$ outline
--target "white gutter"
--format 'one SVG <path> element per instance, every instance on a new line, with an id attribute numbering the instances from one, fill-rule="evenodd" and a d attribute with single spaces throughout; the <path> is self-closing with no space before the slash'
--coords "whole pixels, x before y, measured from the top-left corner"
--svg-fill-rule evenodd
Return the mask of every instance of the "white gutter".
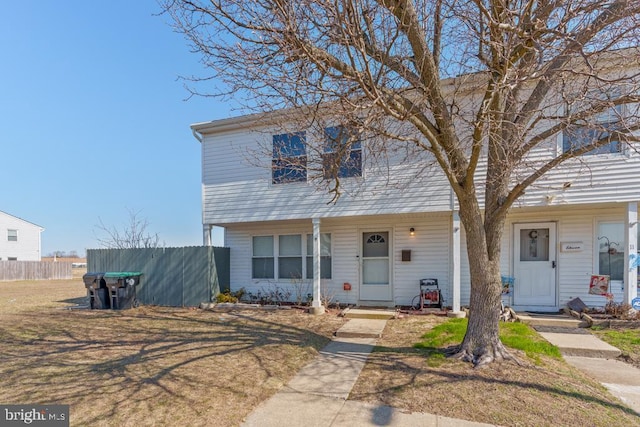
<path id="1" fill-rule="evenodd" d="M 196 139 L 201 143 L 203 142 L 203 138 L 201 134 L 195 129 L 192 128 L 192 133 L 195 138 Z"/>

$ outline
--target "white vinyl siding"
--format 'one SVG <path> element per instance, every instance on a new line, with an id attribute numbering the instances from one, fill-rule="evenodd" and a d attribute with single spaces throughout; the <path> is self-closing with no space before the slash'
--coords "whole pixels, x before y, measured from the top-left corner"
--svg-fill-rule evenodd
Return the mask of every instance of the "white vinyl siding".
<path id="1" fill-rule="evenodd" d="M 450 264 L 449 237 L 450 219 L 445 215 L 417 215 L 412 220 L 390 215 L 381 217 L 321 219 L 321 228 L 325 247 L 330 250 L 330 257 L 322 255 L 329 262 L 331 278 L 322 277 L 322 294 L 328 296 L 334 302 L 357 304 L 359 300 L 358 290 L 360 278 L 359 261 L 359 240 L 361 236 L 360 230 L 391 229 L 393 246 L 389 249 L 392 262 L 393 303 L 399 305 L 408 305 L 419 292 L 419 280 L 425 278 L 437 278 L 442 290 L 445 301 L 450 304 L 450 281 L 449 274 Z M 292 280 L 288 278 L 272 279 L 255 279 L 250 276 L 250 262 L 252 251 L 252 235 L 260 233 L 276 236 L 290 236 L 300 234 L 306 242 L 311 235 L 312 224 L 310 220 L 247 224 L 227 227 L 225 244 L 231 248 L 231 287 L 233 291 L 243 287 L 255 294 L 268 288 L 279 287 L 293 295 L 296 287 L 305 286 L 311 293 L 311 280 L 305 267 L 307 280 Z M 401 262 L 401 253 L 403 249 L 412 249 L 412 260 L 408 262 Z M 349 283 L 353 288 L 349 291 L 344 290 L 344 283 Z M 410 227 L 415 227 L 415 235 L 410 237 L 409 232 Z M 310 253 L 305 248 L 304 257 Z"/>
<path id="2" fill-rule="evenodd" d="M 303 183 L 271 184 L 271 153 L 265 147 L 271 147 L 272 133 L 246 130 L 213 135 L 207 135 L 202 143 L 203 161 L 203 222 L 209 224 L 222 224 L 271 220 L 286 220 L 316 217 L 345 217 L 365 215 L 404 214 L 427 212 L 450 212 L 453 200 L 448 183 L 436 165 L 424 170 L 425 158 L 419 158 L 421 164 L 391 164 L 385 169 L 376 169 L 363 164 L 363 178 L 342 180 L 343 193 L 338 203 L 333 204 L 327 187 Z M 633 201 L 637 200 L 640 189 L 640 153 L 630 149 L 627 153 L 613 156 L 588 156 L 568 161 L 546 174 L 517 201 L 515 207 L 530 207 Z M 556 147 L 562 147 L 562 134 L 531 155 L 543 158 Z M 477 173 L 479 185 L 478 192 L 482 204 L 483 190 L 481 179 L 486 167 L 481 162 Z"/>
<path id="3" fill-rule="evenodd" d="M 585 206 L 578 209 L 568 206 L 540 209 L 533 211 L 518 209 L 514 210 L 508 219 L 505 229 L 505 236 L 503 240 L 501 265 L 502 271 L 510 274 L 513 270 L 513 250 L 509 245 L 513 236 L 513 224 L 554 221 L 557 225 L 557 263 L 558 303 L 560 308 L 570 301 L 578 296 L 588 306 L 603 306 L 606 302 L 603 297 L 588 294 L 590 276 L 599 272 L 598 261 L 597 228 L 599 222 L 614 222 L 624 223 L 624 219 L 627 203 L 620 204 L 594 205 Z M 610 291 L 614 296 L 614 300 L 620 302 L 623 298 L 623 281 L 612 281 Z M 560 249 L 563 242 L 579 242 L 582 250 L 573 252 L 564 252 Z M 467 277 L 461 291 L 463 295 L 462 304 L 468 304 L 469 282 Z M 464 262 L 462 271 L 464 277 L 468 272 L 468 262 Z M 518 286 L 517 278 L 514 286 Z M 467 258 L 463 251 L 463 258 Z"/>
<path id="4" fill-rule="evenodd" d="M 202 144 L 203 166 L 203 222 L 209 224 L 221 224 L 269 220 L 284 220 L 303 219 L 313 217 L 343 217 L 363 215 L 447 211 L 451 204 L 451 193 L 447 182 L 437 169 L 425 171 L 420 165 L 411 166 L 390 164 L 389 169 L 379 170 L 369 169 L 363 178 L 342 180 L 341 185 L 343 192 L 338 203 L 328 203 L 332 197 L 325 186 L 298 182 L 272 185 L 271 168 L 271 153 L 264 148 L 271 146 L 272 132 L 244 130 L 236 132 L 206 136 Z M 363 176 L 366 168 L 363 164 Z"/>
<path id="5" fill-rule="evenodd" d="M 384 215 L 379 216 L 321 219 L 321 233 L 331 234 L 331 279 L 322 279 L 322 292 L 336 302 L 354 304 L 359 302 L 358 286 L 361 281 L 359 263 L 360 255 L 359 242 L 362 230 L 391 229 L 393 246 L 390 251 L 392 266 L 393 304 L 408 305 L 419 292 L 419 279 L 437 278 L 445 305 L 451 305 L 451 250 L 451 218 L 448 214 Z M 508 219 L 502 241 L 501 274 L 513 275 L 513 224 L 555 222 L 557 226 L 557 299 L 560 307 L 578 296 L 589 306 L 602 306 L 605 302 L 602 297 L 588 294 L 590 275 L 598 273 L 597 223 L 602 222 L 624 222 L 627 203 L 601 205 L 591 205 L 578 209 L 568 206 L 532 210 L 514 209 Z M 299 234 L 306 240 L 312 231 L 311 219 L 303 220 L 254 223 L 227 227 L 227 244 L 231 249 L 231 286 L 233 291 L 243 287 L 254 293 L 271 286 L 279 286 L 294 294 L 293 288 L 302 286 L 311 293 L 311 280 L 267 279 L 251 279 L 252 236 L 267 233 L 273 236 Z M 461 305 L 469 305 L 470 285 L 469 268 L 464 230 L 461 230 Z M 611 282 L 611 290 L 617 302 L 623 299 L 622 281 Z M 574 252 L 564 252 L 559 249 L 563 242 L 579 242 L 582 250 Z M 402 250 L 411 250 L 411 262 L 402 261 Z M 344 290 L 344 283 L 350 283 L 352 290 Z M 410 227 L 415 229 L 415 235 L 410 237 Z M 303 256 L 309 255 L 305 249 Z M 514 286 L 518 286 L 517 277 Z"/>
<path id="6" fill-rule="evenodd" d="M 231 289 L 246 287 L 253 292 L 269 286 L 310 286 L 311 282 L 308 242 L 312 227 L 311 218 L 321 218 L 321 233 L 331 234 L 330 276 L 325 274 L 325 262 L 322 268 L 322 291 L 335 302 L 357 304 L 360 275 L 360 252 L 361 231 L 391 230 L 393 245 L 390 252 L 394 304 L 407 305 L 419 291 L 419 279 L 437 278 L 446 304 L 451 305 L 451 213 L 457 203 L 445 178 L 426 153 L 407 157 L 416 161 L 401 162 L 394 157 L 374 165 L 365 144 L 361 145 L 362 177 L 341 180 L 342 195 L 337 203 L 331 203 L 326 180 L 282 183 L 273 183 L 273 135 L 284 134 L 292 129 L 251 128 L 251 120 L 242 121 L 220 121 L 203 132 L 202 150 L 203 168 L 202 182 L 203 223 L 225 226 L 227 243 L 231 248 Z M 514 224 L 552 222 L 557 223 L 557 242 L 581 242 L 581 251 L 562 252 L 557 248 L 557 300 L 560 307 L 572 298 L 580 297 L 589 306 L 603 306 L 603 298 L 588 294 L 589 277 L 600 270 L 598 250 L 598 223 L 602 221 L 624 222 L 627 202 L 638 202 L 640 193 L 640 150 L 631 149 L 611 155 L 590 155 L 567 161 L 543 176 L 515 203 L 506 223 L 502 241 L 501 274 L 511 275 L 514 268 L 513 252 Z M 252 236 L 273 236 L 272 277 L 252 277 Z M 564 135 L 560 133 L 532 152 L 527 160 L 543 160 L 563 151 Z M 470 282 L 464 230 L 461 230 L 461 304 L 469 303 Z M 279 236 L 301 235 L 300 253 L 280 257 Z M 477 193 L 482 207 L 486 164 L 482 159 L 477 169 Z M 622 299 L 622 282 L 613 280 L 612 291 L 617 301 Z M 301 264 L 301 279 L 292 280 L 292 263 Z M 401 262 L 402 249 L 412 251 L 411 262 Z M 523 170 L 515 179 L 526 177 L 533 170 Z M 322 166 L 322 159 L 315 159 L 315 167 Z M 551 121 L 542 121 L 540 127 L 552 125 Z M 345 283 L 351 284 L 351 291 L 344 291 Z M 411 227 L 415 228 L 415 236 L 408 236 Z M 523 169 L 533 162 L 523 162 Z M 313 138 L 309 130 L 305 137 Z"/>
<path id="7" fill-rule="evenodd" d="M 37 225 L 0 211 L 0 233 L 2 233 L 2 238 L 0 238 L 0 258 L 4 260 L 10 259 L 24 261 L 40 261 L 41 257 L 41 235 L 43 228 Z"/>

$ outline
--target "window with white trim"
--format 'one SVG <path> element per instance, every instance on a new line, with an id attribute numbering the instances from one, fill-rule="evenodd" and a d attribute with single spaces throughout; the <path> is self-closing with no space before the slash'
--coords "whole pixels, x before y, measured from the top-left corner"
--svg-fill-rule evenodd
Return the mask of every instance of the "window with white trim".
<path id="1" fill-rule="evenodd" d="M 272 184 L 277 184 L 293 182 L 306 182 L 307 176 L 306 132 L 301 132 L 273 135 L 272 179 Z"/>
<path id="2" fill-rule="evenodd" d="M 325 138 L 322 159 L 323 157 L 323 171 L 325 179 L 337 178 L 356 177 L 362 176 L 362 143 L 354 132 L 342 126 L 326 127 L 324 133 Z"/>
<path id="3" fill-rule="evenodd" d="M 278 264 L 278 278 L 283 279 L 299 279 L 303 277 L 302 264 L 302 236 L 298 234 L 296 235 L 281 235 L 278 239 L 279 243 Z"/>
<path id="4" fill-rule="evenodd" d="M 254 236 L 252 240 L 252 278 L 257 279 L 271 279 L 275 278 L 274 271 L 274 236 Z"/>
<path id="5" fill-rule="evenodd" d="M 289 235 L 252 236 L 252 279 L 281 279 L 286 280 L 313 279 L 313 234 L 295 234 Z M 321 279 L 328 279 L 332 278 L 331 233 L 321 233 Z"/>
<path id="6" fill-rule="evenodd" d="M 331 245 L 331 233 L 320 233 L 320 242 L 321 246 L 320 251 L 320 258 L 321 268 L 320 279 L 332 279 L 332 268 Z M 306 270 L 307 269 L 306 275 L 307 279 L 313 279 L 314 275 L 313 266 L 313 234 L 307 234 Z"/>
<path id="7" fill-rule="evenodd" d="M 615 105 L 595 113 L 577 121 L 565 129 L 563 133 L 563 152 L 571 152 L 593 144 L 609 137 L 609 131 L 620 128 L 624 110 L 623 105 Z M 597 106 L 607 100 L 611 100 L 619 97 L 618 93 L 607 94 L 601 93 L 590 93 L 586 95 L 584 100 L 579 100 L 572 105 L 567 107 L 569 114 L 578 114 L 582 111 L 599 108 Z M 622 152 L 622 144 L 617 140 L 612 140 L 607 143 L 587 152 L 582 155 L 592 155 L 616 153 Z"/>
<path id="8" fill-rule="evenodd" d="M 7 232 L 7 240 L 11 242 L 11 241 L 16 242 L 18 241 L 18 230 L 16 229 L 8 229 Z"/>
<path id="9" fill-rule="evenodd" d="M 597 274 L 610 276 L 610 280 L 622 281 L 624 277 L 625 247 L 625 229 L 624 222 L 620 221 L 599 221 L 597 224 L 596 246 L 597 250 Z"/>

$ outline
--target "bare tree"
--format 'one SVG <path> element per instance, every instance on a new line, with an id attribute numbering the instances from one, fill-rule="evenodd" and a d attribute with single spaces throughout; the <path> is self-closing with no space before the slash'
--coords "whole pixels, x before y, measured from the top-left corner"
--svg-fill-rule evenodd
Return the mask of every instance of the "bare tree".
<path id="1" fill-rule="evenodd" d="M 108 226 L 104 224 L 103 220 L 99 217 L 99 224 L 95 226 L 96 230 L 103 234 L 103 237 L 96 236 L 97 240 L 101 246 L 111 249 L 151 248 L 157 248 L 160 244 L 159 234 L 151 234 L 148 230 L 149 223 L 147 219 L 139 217 L 141 211 L 134 211 L 128 208 L 129 222 L 121 230 L 115 226 Z"/>
<path id="2" fill-rule="evenodd" d="M 640 2 L 627 0 L 346 0 L 325 1 L 299 0 L 164 0 L 163 7 L 213 74 L 192 79 L 193 93 L 206 94 L 201 89 L 211 76 L 224 80 L 228 94 L 245 99 L 252 110 L 266 111 L 284 108 L 302 112 L 309 126 L 337 119 L 366 138 L 367 153 L 380 160 L 400 155 L 429 167 L 436 166 L 447 179 L 457 199 L 462 223 L 466 231 L 471 283 L 469 328 L 456 356 L 479 365 L 511 357 L 498 338 L 498 314 L 500 303 L 500 249 L 506 217 L 511 207 L 533 184 L 542 185 L 544 174 L 566 162 L 580 162 L 580 156 L 615 145 L 636 149 L 638 123 L 638 47 Z M 334 172 L 331 189 L 336 197 L 341 193 L 340 179 Z M 556 137 L 561 134 L 572 135 L 560 149 Z"/>

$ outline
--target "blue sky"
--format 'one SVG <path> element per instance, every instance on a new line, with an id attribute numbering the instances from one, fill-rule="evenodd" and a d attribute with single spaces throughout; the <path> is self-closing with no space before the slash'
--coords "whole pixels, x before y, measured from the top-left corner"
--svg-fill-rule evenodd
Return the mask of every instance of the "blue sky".
<path id="1" fill-rule="evenodd" d="M 207 74 L 181 34 L 173 32 L 166 16 L 156 16 L 160 10 L 155 0 L 109 1 L 0 0 L 0 54 L 2 58 L 0 71 L 0 210 L 42 226 L 42 254 L 46 255 L 54 251 L 76 251 L 82 255 L 86 249 L 99 247 L 96 236 L 105 236 L 96 227 L 101 219 L 104 224 L 122 229 L 127 226 L 131 210 L 149 222 L 148 231 L 158 234 L 167 247 L 202 244 L 200 146 L 191 133 L 189 124 L 238 115 L 231 106 L 211 98 L 191 98 L 178 77 Z M 222 244 L 220 233 L 215 233 L 214 243 Z"/>

